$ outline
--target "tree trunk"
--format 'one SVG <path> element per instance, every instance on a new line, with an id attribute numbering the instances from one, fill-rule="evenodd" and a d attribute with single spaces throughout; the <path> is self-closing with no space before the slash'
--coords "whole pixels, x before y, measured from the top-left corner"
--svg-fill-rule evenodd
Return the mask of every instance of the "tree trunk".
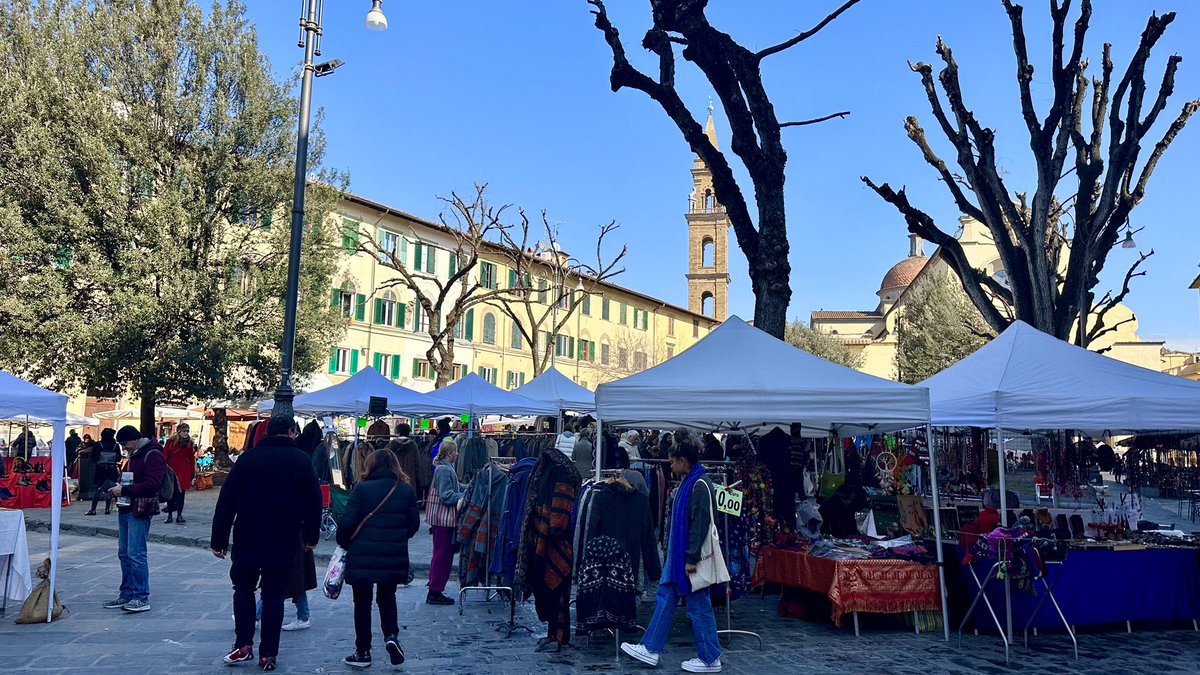
<path id="1" fill-rule="evenodd" d="M 213 434 L 214 461 L 215 467 L 224 468 L 231 466 L 229 458 L 228 433 L 228 417 L 226 408 L 215 408 L 213 412 Z"/>
<path id="2" fill-rule="evenodd" d="M 756 327 L 779 339 L 783 340 L 787 323 L 787 311 L 791 299 L 789 248 L 786 227 L 786 215 L 783 203 L 783 192 L 781 184 L 778 190 L 762 191 L 770 194 L 760 194 L 760 221 L 758 245 L 754 256 L 748 256 L 750 277 L 755 298 L 754 322 Z"/>
<path id="3" fill-rule="evenodd" d="M 140 393 L 140 432 L 147 438 L 157 438 L 156 419 L 156 388 L 151 384 L 143 383 Z"/>

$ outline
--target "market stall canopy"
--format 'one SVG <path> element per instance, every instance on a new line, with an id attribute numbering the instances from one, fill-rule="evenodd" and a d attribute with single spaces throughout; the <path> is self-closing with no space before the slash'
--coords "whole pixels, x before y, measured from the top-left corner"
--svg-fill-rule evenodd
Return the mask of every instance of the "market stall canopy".
<path id="1" fill-rule="evenodd" d="M 1014 429 L 1078 429 L 1093 432 L 1134 432 L 1146 430 L 1183 430 L 1200 428 L 1200 383 L 1124 363 L 1067 343 L 1042 332 L 1018 320 L 1003 333 L 971 355 L 920 384 L 930 388 L 932 423 L 939 426 L 967 426 Z"/>
<path id="2" fill-rule="evenodd" d="M 474 373 L 470 373 L 455 383 L 425 395 L 425 409 L 413 410 L 413 414 L 431 415 L 452 414 L 468 414 L 474 417 L 489 415 L 519 416 L 524 415 L 559 415 L 559 407 L 555 404 L 534 400 L 513 392 L 505 391 L 487 382 Z"/>
<path id="3" fill-rule="evenodd" d="M 552 404 L 558 409 L 580 412 L 591 412 L 595 410 L 595 394 L 576 383 L 552 367 L 526 384 L 514 390 L 515 393 L 534 400 Z"/>
<path id="4" fill-rule="evenodd" d="M 191 410 L 186 408 L 166 406 L 155 406 L 155 420 L 199 420 L 204 418 L 203 412 Z M 140 410 L 133 408 L 123 408 L 108 411 L 98 412 L 95 417 L 101 419 L 115 420 L 120 419 L 140 419 Z"/>
<path id="5" fill-rule="evenodd" d="M 596 393 L 597 415 L 605 424 L 658 427 L 683 425 L 698 428 L 750 429 L 795 423 L 803 423 L 806 435 L 882 433 L 928 424 L 929 418 L 928 392 L 924 389 L 871 376 L 821 359 L 783 342 L 733 316 L 686 351 L 657 366 L 624 379 L 600 385 Z"/>
<path id="6" fill-rule="evenodd" d="M 67 411 L 65 420 L 66 426 L 100 426 L 100 420 L 96 418 L 79 415 Z M 26 416 L 22 416 L 0 419 L 0 421 L 4 422 L 35 425 L 43 425 L 48 426 L 53 424 L 53 420 L 43 417 L 30 415 Z"/>
<path id="7" fill-rule="evenodd" d="M 425 395 L 398 385 L 371 367 L 367 367 L 339 384 L 310 393 L 297 396 L 292 403 L 295 412 L 310 415 L 365 415 L 368 411 L 371 397 L 382 397 L 387 399 L 389 412 L 399 415 L 408 414 L 408 410 L 423 403 Z M 259 413 L 269 414 L 273 407 L 273 401 L 269 400 L 258 404 L 257 409 Z"/>

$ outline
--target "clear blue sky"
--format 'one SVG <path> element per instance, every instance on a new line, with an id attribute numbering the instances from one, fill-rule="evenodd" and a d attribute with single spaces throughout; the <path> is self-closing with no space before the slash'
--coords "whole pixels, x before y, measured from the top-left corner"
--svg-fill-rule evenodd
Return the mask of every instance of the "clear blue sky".
<path id="1" fill-rule="evenodd" d="M 609 91 L 610 55 L 584 0 L 532 0 L 509 2 L 385 0 L 389 30 L 373 34 L 362 27 L 369 0 L 327 0 L 323 57 L 347 62 L 334 76 L 316 80 L 314 102 L 324 109 L 329 164 L 350 172 L 352 192 L 423 217 L 435 218 L 442 207 L 436 197 L 486 181 L 492 200 L 547 211 L 561 226 L 564 249 L 590 251 L 596 225 L 614 219 L 623 227 L 616 233 L 630 248 L 626 272 L 615 281 L 678 304 L 685 304 L 686 229 L 683 215 L 691 185 L 691 152 L 663 112 L 640 91 Z M 938 34 L 956 51 L 967 99 L 981 121 L 996 130 L 1009 188 L 1029 189 L 1032 166 L 1017 98 L 1009 24 L 999 0 L 865 0 L 816 37 L 767 61 L 765 80 L 781 119 L 805 119 L 848 108 L 851 118 L 785 131 L 789 154 L 787 192 L 794 294 L 788 316 L 805 318 L 814 309 L 868 309 L 883 273 L 908 252 L 905 230 L 900 215 L 861 185 L 860 174 L 907 186 L 912 199 L 952 231 L 959 212 L 902 130 L 903 117 L 914 113 L 934 135 L 925 94 L 906 60 L 939 63 L 933 49 Z M 1139 317 L 1142 339 L 1166 339 L 1173 348 L 1200 349 L 1200 306 L 1196 292 L 1186 287 L 1200 271 L 1199 119 L 1194 119 L 1157 168 L 1145 199 L 1132 216 L 1140 249 L 1156 251 L 1127 301 Z M 1112 42 L 1116 71 L 1122 72 L 1151 11 L 1180 13 L 1156 51 L 1148 80 L 1156 85 L 1168 54 L 1183 54 L 1175 95 L 1162 119 L 1172 120 L 1185 100 L 1200 97 L 1200 4 L 1178 0 L 1097 0 L 1086 52 L 1098 71 L 1102 42 Z M 813 25 L 840 0 L 712 0 L 711 21 L 752 48 L 773 44 Z M 302 53 L 296 47 L 299 1 L 252 2 L 250 11 L 264 51 L 281 77 L 295 72 Z M 1035 73 L 1035 102 L 1043 112 L 1048 99 L 1049 23 L 1045 0 L 1028 0 L 1025 19 Z M 609 0 L 609 12 L 641 66 L 653 67 L 638 45 L 650 19 L 645 0 Z M 731 234 L 731 312 L 750 319 L 754 308 L 746 267 Z M 679 58 L 679 88 L 699 118 L 711 92 L 701 76 Z M 1118 249 L 1111 257 L 1106 283 L 1117 285 L 1135 252 Z M 720 106 L 716 120 L 722 147 L 729 145 Z"/>

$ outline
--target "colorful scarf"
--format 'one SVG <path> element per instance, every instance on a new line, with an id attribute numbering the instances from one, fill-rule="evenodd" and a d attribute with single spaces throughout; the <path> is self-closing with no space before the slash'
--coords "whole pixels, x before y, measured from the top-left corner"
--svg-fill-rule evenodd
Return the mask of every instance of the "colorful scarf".
<path id="1" fill-rule="evenodd" d="M 676 497 L 673 505 L 667 564 L 667 582 L 674 584 L 679 595 L 686 595 L 692 592 L 686 570 L 686 554 L 689 542 L 689 512 L 690 498 L 694 485 L 706 472 L 702 465 L 696 464 L 676 491 Z"/>

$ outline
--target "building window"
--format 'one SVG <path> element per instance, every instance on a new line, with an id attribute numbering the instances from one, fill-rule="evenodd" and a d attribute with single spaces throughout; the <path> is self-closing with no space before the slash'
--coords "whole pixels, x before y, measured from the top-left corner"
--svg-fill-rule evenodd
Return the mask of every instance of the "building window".
<path id="1" fill-rule="evenodd" d="M 559 357 L 574 358 L 575 344 L 575 338 L 563 335 L 555 335 L 555 355 Z"/>
<path id="2" fill-rule="evenodd" d="M 480 283 L 482 287 L 493 290 L 498 288 L 497 268 L 495 264 L 484 262 L 480 262 Z"/>
<path id="3" fill-rule="evenodd" d="M 483 342 L 486 344 L 492 345 L 496 344 L 496 319 L 494 314 L 490 313 L 485 313 L 483 321 Z"/>
<path id="4" fill-rule="evenodd" d="M 480 377 L 489 383 L 495 385 L 497 381 L 497 369 L 493 367 L 480 366 L 477 371 Z"/>
<path id="5" fill-rule="evenodd" d="M 602 365 L 610 365 L 610 345 L 606 343 L 601 343 L 600 348 L 600 361 Z"/>
<path id="6" fill-rule="evenodd" d="M 713 260 L 715 246 L 713 239 L 706 237 L 702 240 L 702 267 L 710 269 L 714 267 L 714 258 Z"/>
<path id="7" fill-rule="evenodd" d="M 668 336 L 674 336 L 675 325 L 675 321 L 674 317 L 668 317 Z"/>
<path id="8" fill-rule="evenodd" d="M 358 350 L 338 347 L 331 348 L 329 368 L 330 374 L 353 374 L 357 372 L 358 368 Z"/>
<path id="9" fill-rule="evenodd" d="M 706 191 L 704 199 L 704 211 L 707 213 L 712 213 L 714 209 L 715 203 L 714 197 L 711 189 L 707 190 Z"/>
<path id="10" fill-rule="evenodd" d="M 412 377 L 415 379 L 422 379 L 429 380 L 434 379 L 434 374 L 428 361 L 418 358 L 413 358 Z"/>
<path id="11" fill-rule="evenodd" d="M 635 370 L 641 371 L 646 369 L 647 365 L 647 356 L 645 352 L 640 351 L 636 351 L 633 356 L 633 366 Z"/>
<path id="12" fill-rule="evenodd" d="M 389 291 L 385 293 L 383 297 L 375 299 L 374 314 L 374 321 L 375 325 L 395 326 L 399 325 L 397 315 L 397 302 L 394 294 Z"/>
<path id="13" fill-rule="evenodd" d="M 674 356 L 674 345 L 667 344 L 666 349 L 666 358 L 669 359 Z"/>
<path id="14" fill-rule="evenodd" d="M 569 308 L 570 305 L 571 293 L 561 286 L 555 292 L 559 294 L 557 300 L 559 309 L 565 310 Z"/>
<path id="15" fill-rule="evenodd" d="M 714 304 L 713 294 L 709 292 L 704 292 L 701 297 L 701 313 L 712 318 L 713 314 Z"/>
<path id="16" fill-rule="evenodd" d="M 602 298 L 601 314 L 602 314 L 601 318 L 606 321 L 611 320 L 610 313 L 610 301 L 606 298 Z"/>
<path id="17" fill-rule="evenodd" d="M 392 355 L 376 352 L 373 358 L 373 366 L 377 372 L 394 380 L 399 379 L 401 360 L 397 355 Z"/>
<path id="18" fill-rule="evenodd" d="M 628 350 L 624 347 L 618 347 L 618 367 L 623 368 L 628 368 Z"/>
<path id="19" fill-rule="evenodd" d="M 698 339 L 699 335 L 699 323 L 698 319 L 693 319 L 693 337 Z"/>
<path id="20" fill-rule="evenodd" d="M 619 323 L 622 325 L 627 325 L 627 318 L 628 307 L 625 303 L 621 303 L 620 306 Z"/>
<path id="21" fill-rule="evenodd" d="M 585 292 L 582 296 L 581 301 L 581 311 L 584 316 L 591 316 L 590 301 L 590 295 Z"/>
<path id="22" fill-rule="evenodd" d="M 420 272 L 424 272 L 431 275 L 436 274 L 436 258 L 437 248 L 429 244 L 417 243 L 414 246 L 414 262 L 413 271 Z"/>
<path id="23" fill-rule="evenodd" d="M 539 277 L 537 286 L 538 290 L 537 295 L 537 302 L 541 304 L 547 304 L 547 293 L 548 283 L 546 279 L 540 278 Z"/>
<path id="24" fill-rule="evenodd" d="M 525 373 L 516 371 L 507 371 L 506 376 L 506 388 L 510 390 L 515 389 L 525 384 Z"/>
<path id="25" fill-rule="evenodd" d="M 451 379 L 455 381 L 459 380 L 465 375 L 467 371 L 467 366 L 460 364 L 452 364 L 451 375 Z"/>
<path id="26" fill-rule="evenodd" d="M 346 253 L 352 254 L 356 253 L 359 247 L 359 224 L 356 222 L 347 218 L 343 218 L 341 234 L 341 246 Z"/>
<path id="27" fill-rule="evenodd" d="M 594 362 L 596 355 L 596 344 L 594 341 L 584 340 L 579 341 L 580 346 L 579 351 L 579 360 L 582 361 Z"/>
<path id="28" fill-rule="evenodd" d="M 512 326 L 510 345 L 512 349 L 520 350 L 523 349 L 523 336 L 519 327 L 515 321 Z"/>
<path id="29" fill-rule="evenodd" d="M 385 264 L 390 264 L 394 261 L 399 263 L 400 239 L 399 235 L 385 230 L 379 229 L 377 239 L 379 250 L 379 261 Z"/>

